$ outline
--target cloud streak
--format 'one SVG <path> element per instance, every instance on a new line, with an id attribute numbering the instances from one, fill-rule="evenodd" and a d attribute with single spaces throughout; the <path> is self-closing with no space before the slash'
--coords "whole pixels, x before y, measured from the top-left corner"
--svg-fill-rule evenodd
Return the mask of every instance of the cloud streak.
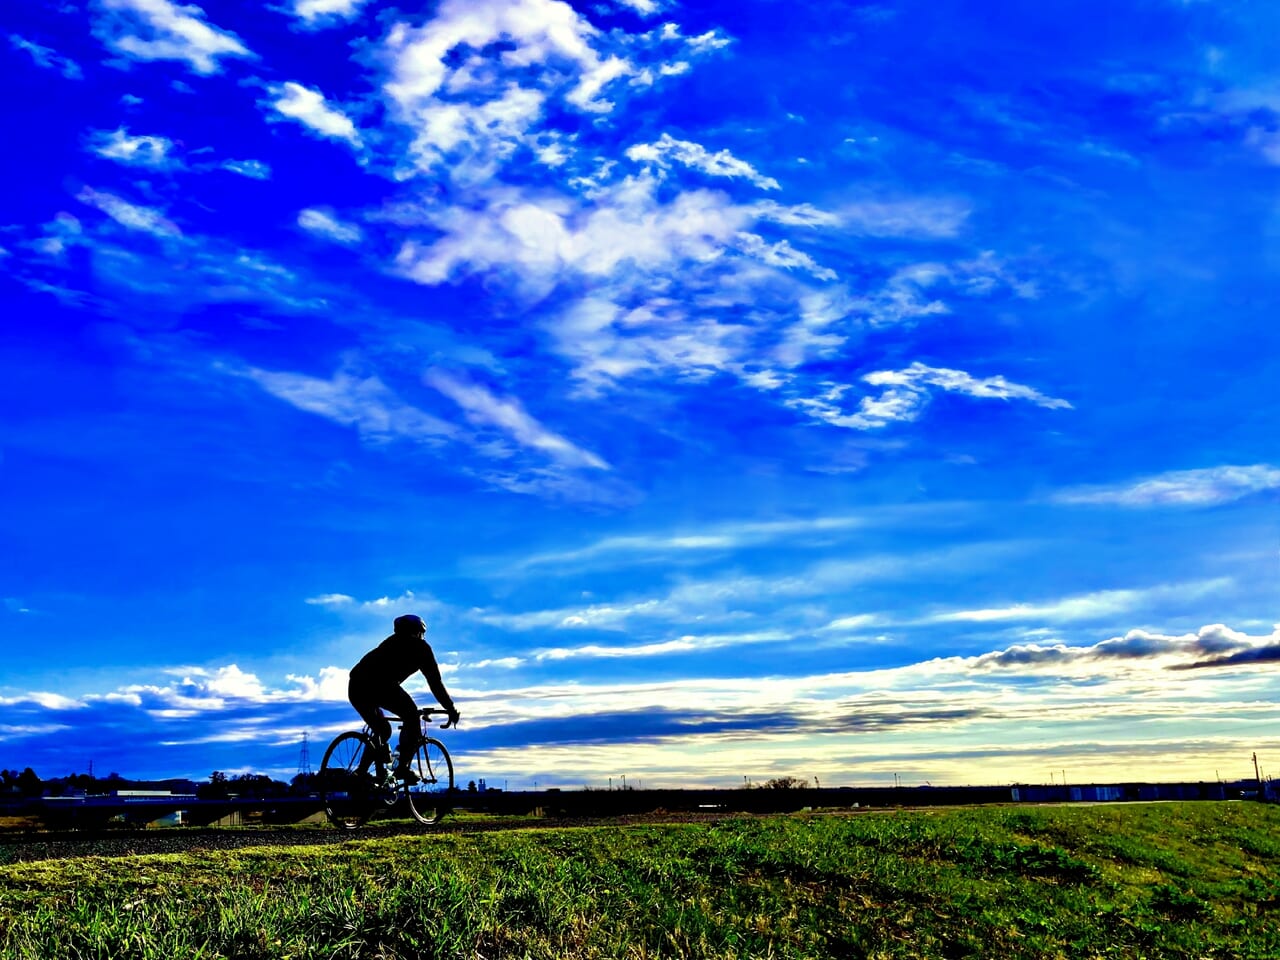
<path id="1" fill-rule="evenodd" d="M 1178 599 L 1191 599 L 1222 591 L 1234 582 L 1227 578 L 1218 579 L 1141 589 L 1108 590 L 1066 598 L 1039 604 L 1017 604 L 1005 607 L 968 610 L 939 614 L 926 621 L 937 623 L 962 622 L 983 623 L 1005 621 L 1025 621 L 1064 622 L 1096 619 L 1114 616 L 1157 603 Z"/>
<path id="2" fill-rule="evenodd" d="M 1233 502 L 1259 493 L 1280 489 L 1280 469 L 1265 463 L 1245 466 L 1223 466 L 1163 473 L 1126 484 L 1078 487 L 1063 491 L 1051 497 L 1054 502 L 1076 505 L 1111 505 L 1137 509 L 1164 507 L 1209 507 Z"/>
<path id="3" fill-rule="evenodd" d="M 361 137 L 353 121 L 344 113 L 331 105 L 320 91 L 291 81 L 268 87 L 272 99 L 265 104 L 282 117 L 296 122 L 325 138 L 343 140 L 356 147 L 361 146 Z"/>
<path id="4" fill-rule="evenodd" d="M 932 367 L 916 361 L 906 369 L 877 371 L 864 375 L 861 380 L 870 385 L 884 388 L 879 396 L 862 396 L 854 412 L 848 412 L 840 402 L 851 387 L 846 384 L 827 383 L 823 392 L 813 397 L 799 397 L 788 400 L 788 405 L 830 425 L 860 430 L 878 430 L 896 422 L 910 422 L 918 419 L 929 402 L 935 389 L 979 399 L 1023 400 L 1048 409 L 1071 409 L 1072 405 L 1065 400 L 1048 396 L 1032 387 L 1010 381 L 1002 375 L 980 378 L 960 370 Z"/>
<path id="5" fill-rule="evenodd" d="M 543 453 L 565 466 L 586 468 L 596 470 L 609 470 L 608 464 L 599 457 L 576 446 L 563 437 L 549 430 L 529 414 L 518 400 L 508 397 L 498 397 L 481 385 L 464 381 L 440 369 L 434 369 L 425 374 L 425 382 L 456 403 L 471 422 L 478 425 L 496 428 L 524 447 Z"/>
<path id="6" fill-rule="evenodd" d="M 16 34 L 10 34 L 8 38 L 11 46 L 15 49 L 27 52 L 38 67 L 58 71 L 65 79 L 83 80 L 83 72 L 77 63 L 52 49 L 41 45 Z"/>
<path id="7" fill-rule="evenodd" d="M 725 148 L 713 153 L 698 143 L 673 138 L 664 132 L 657 142 L 646 144 L 637 144 L 626 149 L 625 155 L 634 162 L 651 164 L 664 170 L 673 162 L 714 177 L 741 178 L 762 190 L 780 190 L 780 184 L 774 178 L 762 175 L 749 163 L 738 158 Z"/>
<path id="8" fill-rule="evenodd" d="M 204 75 L 216 73 L 221 69 L 221 58 L 254 58 L 237 35 L 207 23 L 203 9 L 194 5 L 179 6 L 167 0 L 102 0 L 102 6 L 109 14 L 98 23 L 95 33 L 112 49 L 136 60 L 176 60 L 186 62 L 194 72 Z"/>

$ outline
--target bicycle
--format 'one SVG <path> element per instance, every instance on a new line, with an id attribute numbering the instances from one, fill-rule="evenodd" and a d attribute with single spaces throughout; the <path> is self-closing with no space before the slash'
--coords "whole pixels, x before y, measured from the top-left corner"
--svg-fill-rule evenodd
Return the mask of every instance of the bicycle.
<path id="1" fill-rule="evenodd" d="M 418 711 L 417 721 L 422 724 L 421 740 L 409 766 L 411 774 L 407 779 L 395 776 L 395 759 L 384 744 L 378 742 L 367 725 L 360 731 L 349 731 L 339 734 L 326 749 L 319 772 L 320 789 L 326 815 L 338 829 L 351 830 L 362 825 L 381 809 L 391 808 L 402 798 L 412 817 L 420 823 L 430 825 L 437 824 L 448 811 L 454 788 L 453 762 L 443 743 L 427 734 L 428 718 L 448 712 L 437 708 L 425 708 Z M 446 722 L 441 729 L 451 726 Z"/>

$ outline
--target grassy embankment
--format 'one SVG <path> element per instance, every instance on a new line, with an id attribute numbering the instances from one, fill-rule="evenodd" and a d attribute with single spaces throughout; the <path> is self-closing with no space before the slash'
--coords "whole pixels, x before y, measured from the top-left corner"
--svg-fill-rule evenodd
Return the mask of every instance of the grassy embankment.
<path id="1" fill-rule="evenodd" d="M 1232 958 L 1280 958 L 1280 876 L 1280 807 L 1232 802 L 1071 807 L 1020 807 L 785 817 L 700 824 L 395 837 L 332 845 L 37 862 L 0 867 L 0 958 L 408 958 L 769 957 Z"/>

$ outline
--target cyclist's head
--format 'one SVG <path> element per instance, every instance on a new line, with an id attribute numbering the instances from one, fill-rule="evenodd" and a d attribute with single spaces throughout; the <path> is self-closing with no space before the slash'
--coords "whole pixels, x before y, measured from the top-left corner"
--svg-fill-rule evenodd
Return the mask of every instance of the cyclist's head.
<path id="1" fill-rule="evenodd" d="M 394 621 L 394 632 L 397 634 L 420 635 L 425 635 L 426 631 L 426 625 L 422 618 L 416 615 L 410 614 L 397 617 Z"/>

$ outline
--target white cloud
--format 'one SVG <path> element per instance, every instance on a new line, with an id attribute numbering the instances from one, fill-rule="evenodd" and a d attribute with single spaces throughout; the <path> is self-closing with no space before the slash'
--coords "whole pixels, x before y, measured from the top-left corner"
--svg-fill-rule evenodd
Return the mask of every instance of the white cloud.
<path id="1" fill-rule="evenodd" d="M 745 232 L 737 234 L 737 243 L 746 254 L 767 264 L 786 270 L 799 269 L 809 273 L 821 280 L 833 280 L 838 277 L 834 271 L 819 264 L 808 255 L 793 248 L 787 240 L 781 240 L 770 244 L 758 235 Z"/>
<path id="2" fill-rule="evenodd" d="M 37 65 L 45 69 L 57 70 L 67 79 L 83 79 L 83 74 L 79 65 L 70 59 L 59 54 L 54 50 L 28 40 L 16 34 L 10 34 L 8 38 L 12 47 L 27 52 Z"/>
<path id="3" fill-rule="evenodd" d="M 861 528 L 870 522 L 864 518 L 835 516 L 806 519 L 748 522 L 718 526 L 694 532 L 607 537 L 582 548 L 531 555 L 518 563 L 521 568 L 545 566 L 571 565 L 590 560 L 594 567 L 603 559 L 613 557 L 628 562 L 636 558 L 647 560 L 675 557 L 683 554 L 732 550 L 789 539 L 797 547 L 811 542 L 814 536 Z"/>
<path id="4" fill-rule="evenodd" d="M 552 661 L 583 658 L 604 659 L 631 658 L 702 652 L 712 650 L 755 644 L 780 642 L 790 639 L 790 634 L 778 631 L 764 631 L 752 633 L 703 635 L 686 635 L 670 640 L 620 645 L 587 644 L 576 647 L 559 647 L 540 650 L 535 655 L 535 659 Z"/>
<path id="5" fill-rule="evenodd" d="M 340 221 L 327 211 L 316 208 L 307 208 L 299 212 L 297 220 L 299 226 L 310 232 L 341 244 L 350 245 L 359 242 L 362 237 L 362 231 L 358 225 Z"/>
<path id="6" fill-rule="evenodd" d="M 840 401 L 850 389 L 849 385 L 827 383 L 818 396 L 789 398 L 786 404 L 830 425 L 861 430 L 880 429 L 894 422 L 910 422 L 918 418 L 930 400 L 930 387 L 983 399 L 1024 400 L 1049 409 L 1071 409 L 1071 404 L 1064 400 L 1047 396 L 1031 387 L 1009 381 L 1002 376 L 978 378 L 959 370 L 932 367 L 916 362 L 904 370 L 872 372 L 861 377 L 867 384 L 884 388 L 879 396 L 862 396 L 855 412 L 846 412 Z"/>
<path id="7" fill-rule="evenodd" d="M 28 698 L 46 709 L 61 710 L 79 709 L 85 706 L 82 702 L 57 693 L 45 692 L 33 692 L 28 694 Z"/>
<path id="8" fill-rule="evenodd" d="M 1213 623 L 1192 634 L 1166 635 L 1144 630 L 1136 630 L 1088 646 L 1068 646 L 1064 644 L 1023 644 L 969 658 L 965 666 L 975 670 L 1017 670 L 1069 674 L 1110 669 L 1116 664 L 1129 664 L 1136 669 L 1164 669 L 1225 668 L 1280 660 L 1280 625 L 1270 636 L 1253 636 Z"/>
<path id="9" fill-rule="evenodd" d="M 168 220 L 157 210 L 132 204 L 112 194 L 84 187 L 77 196 L 81 202 L 97 208 L 128 229 L 149 233 L 159 237 L 174 238 L 182 236 L 178 227 Z"/>
<path id="10" fill-rule="evenodd" d="M 615 0 L 619 5 L 631 9 L 644 16 L 650 16 L 664 9 L 668 4 L 669 0 Z"/>
<path id="11" fill-rule="evenodd" d="M 293 13 L 311 26 L 327 21 L 352 20 L 369 0 L 293 0 Z"/>
<path id="12" fill-rule="evenodd" d="M 266 691 L 261 681 L 256 675 L 243 672 L 235 663 L 212 670 L 197 668 L 188 668 L 188 675 L 183 678 L 183 685 L 190 685 L 194 683 L 192 677 L 197 678 L 207 692 L 216 696 L 256 699 L 264 698 Z"/>
<path id="13" fill-rule="evenodd" d="M 514 45 L 499 54 L 500 65 L 515 71 L 530 67 L 547 66 L 538 78 L 548 86 L 563 82 L 556 64 L 571 63 L 577 82 L 564 96 L 567 103 L 587 112 L 608 112 L 613 104 L 598 97 L 608 83 L 632 71 L 629 64 L 617 57 L 601 57 L 592 44 L 601 33 L 568 4 L 557 0 L 444 0 L 433 19 L 418 28 L 401 22 L 392 28 L 385 46 L 393 65 L 386 91 L 409 117 L 441 92 L 454 70 L 446 62 L 450 53 L 461 46 L 481 51 L 500 39 Z"/>
<path id="14" fill-rule="evenodd" d="M 858 614 L 835 619 L 819 629 L 824 632 L 836 632 L 858 630 L 877 625 L 882 622 L 881 617 L 875 614 Z"/>
<path id="15" fill-rule="evenodd" d="M 252 160 L 226 160 L 221 165 L 222 169 L 253 179 L 264 180 L 271 179 L 271 168 L 266 162 Z"/>
<path id="16" fill-rule="evenodd" d="M 906 369 L 897 371 L 879 371 L 865 375 L 862 380 L 876 386 L 915 388 L 922 384 L 978 398 L 1010 400 L 1021 399 L 1049 409 L 1071 409 L 1071 404 L 1065 400 L 1049 397 L 1030 387 L 1008 381 L 1002 376 L 976 378 L 963 371 L 944 368 L 935 368 L 916 362 Z"/>
<path id="17" fill-rule="evenodd" d="M 839 225 L 842 221 L 839 215 L 819 209 L 807 203 L 795 205 L 783 205 L 771 200 L 757 202 L 751 209 L 758 219 L 790 226 L 803 226 L 810 227 Z"/>
<path id="18" fill-rule="evenodd" d="M 223 368 L 225 372 L 251 380 L 268 393 L 300 409 L 356 429 L 364 439 L 379 443 L 400 439 L 423 443 L 436 444 L 455 437 L 458 433 L 455 427 L 423 411 L 402 402 L 375 376 L 364 377 L 340 371 L 327 380 L 296 373 L 249 368 Z"/>
<path id="19" fill-rule="evenodd" d="M 865 201 L 842 207 L 839 214 L 842 223 L 851 229 L 868 236 L 952 237 L 957 235 L 971 212 L 970 204 L 959 200 L 918 198 L 898 201 Z"/>
<path id="20" fill-rule="evenodd" d="M 548 455 L 563 465 L 601 470 L 609 470 L 608 464 L 594 454 L 579 448 L 561 436 L 549 430 L 530 415 L 515 398 L 498 398 L 481 385 L 465 382 L 440 370 L 432 370 L 424 377 L 427 383 L 458 404 L 470 421 L 479 425 L 496 427 L 525 447 L 537 450 Z"/>
<path id="21" fill-rule="evenodd" d="M 815 597 L 848 590 L 857 584 L 905 581 L 929 573 L 959 569 L 972 569 L 979 564 L 991 564 L 993 557 L 1008 558 L 1010 546 L 977 545 L 909 554 L 870 554 L 855 560 L 822 561 L 778 576 L 724 576 L 682 581 L 660 595 L 512 613 L 487 609 L 474 609 L 470 614 L 480 622 L 516 631 L 551 628 L 627 630 L 629 620 L 664 620 L 680 629 L 691 623 L 733 621 L 762 616 L 777 623 L 780 600 Z"/>
<path id="22" fill-rule="evenodd" d="M 126 165 L 148 167 L 157 169 L 172 168 L 180 164 L 168 155 L 174 144 L 169 139 L 157 136 L 130 136 L 126 128 L 122 127 L 114 131 L 94 131 L 90 136 L 90 148 L 100 156 Z"/>
<path id="23" fill-rule="evenodd" d="M 310 605 L 314 605 L 334 607 L 347 606 L 355 603 L 355 598 L 347 594 L 335 593 L 330 593 L 307 598 L 304 602 Z"/>
<path id="24" fill-rule="evenodd" d="M 676 139 L 664 132 L 658 141 L 648 144 L 638 144 L 626 149 L 626 156 L 633 161 L 651 164 L 665 170 L 672 161 L 715 177 L 742 178 L 761 189 L 771 190 L 780 189 L 780 185 L 775 179 L 762 175 L 749 163 L 734 156 L 727 149 L 712 153 L 698 143 Z"/>
<path id="25" fill-rule="evenodd" d="M 103 7 L 112 13 L 107 22 L 99 24 L 97 33 L 110 47 L 132 58 L 143 60 L 179 60 L 187 62 L 198 74 L 210 74 L 219 71 L 219 57 L 253 57 L 235 34 L 206 23 L 202 8 L 192 5 L 179 6 L 167 0 L 102 0 Z"/>
<path id="26" fill-rule="evenodd" d="M 1163 473 L 1126 484 L 1072 488 L 1061 492 L 1052 498 L 1055 502 L 1071 504 L 1109 504 L 1136 508 L 1166 506 L 1214 506 L 1244 498 L 1259 492 L 1280 489 L 1280 470 L 1265 463 L 1245 466 L 1224 466 Z"/>
<path id="27" fill-rule="evenodd" d="M 976 622 L 981 623 L 1010 620 L 1023 621 L 1034 620 L 1050 622 L 1065 622 L 1095 619 L 1113 616 L 1142 608 L 1155 602 L 1195 598 L 1221 591 L 1233 584 L 1230 579 L 1218 578 L 1209 580 L 1143 589 L 1119 589 L 1102 591 L 1035 604 L 1016 604 L 1005 607 L 967 610 L 935 615 L 924 622 Z"/>
<path id="28" fill-rule="evenodd" d="M 427 212 L 430 222 L 445 235 L 427 248 L 410 242 L 403 247 L 396 263 L 405 274 L 422 283 L 437 284 L 463 271 L 482 272 L 499 267 L 514 270 L 536 298 L 543 295 L 567 273 L 602 280 L 612 279 L 624 263 L 637 271 L 676 270 L 688 261 L 700 262 L 717 260 L 751 218 L 749 210 L 734 205 L 722 194 L 701 190 L 682 192 L 667 203 L 656 200 L 657 183 L 649 176 L 629 177 L 604 189 L 586 207 L 567 197 L 540 197 L 536 201 L 517 190 L 495 189 L 485 193 L 476 207 L 453 207 Z"/>
<path id="29" fill-rule="evenodd" d="M 590 296 L 582 298 L 553 321 L 550 327 L 555 350 L 575 364 L 574 377 L 582 384 L 582 394 L 593 395 L 630 376 L 672 374 L 686 381 L 696 381 L 731 370 L 748 349 L 746 342 L 749 332 L 746 327 L 709 318 L 687 316 L 679 303 L 654 302 L 627 309 L 604 297 Z"/>
<path id="30" fill-rule="evenodd" d="M 526 662 L 524 658 L 513 656 L 509 657 L 485 659 L 466 665 L 473 669 L 499 668 L 500 669 L 514 669 L 522 665 Z"/>
<path id="31" fill-rule="evenodd" d="M 270 86 L 268 91 L 276 98 L 266 104 L 283 116 L 296 121 L 325 137 L 347 141 L 356 147 L 361 144 L 360 135 L 352 120 L 341 111 L 331 106 L 321 92 L 291 81 Z"/>

